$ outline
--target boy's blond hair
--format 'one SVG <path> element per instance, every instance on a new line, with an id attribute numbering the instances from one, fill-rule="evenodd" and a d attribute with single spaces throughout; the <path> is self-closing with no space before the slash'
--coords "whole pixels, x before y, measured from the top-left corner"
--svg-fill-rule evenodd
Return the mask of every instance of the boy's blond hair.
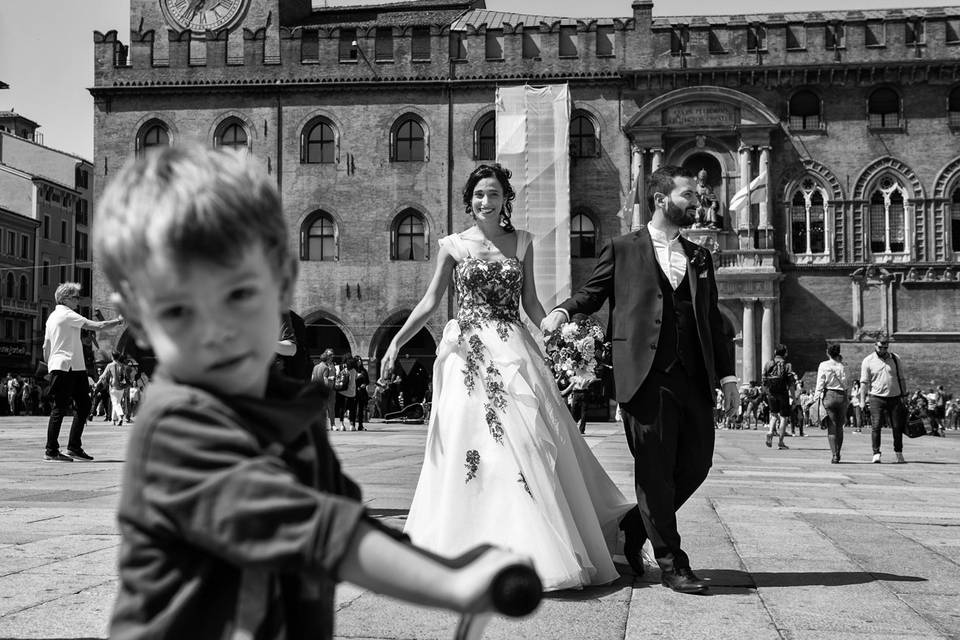
<path id="1" fill-rule="evenodd" d="M 125 166 L 109 184 L 101 197 L 94 220 L 93 247 L 111 286 L 120 293 L 128 289 L 128 276 L 155 255 L 166 255 L 179 265 L 207 262 L 228 266 L 239 260 L 245 250 L 259 243 L 278 278 L 289 286 L 296 274 L 296 263 L 289 250 L 286 224 L 276 186 L 259 164 L 245 152 L 188 144 L 153 150 Z"/>

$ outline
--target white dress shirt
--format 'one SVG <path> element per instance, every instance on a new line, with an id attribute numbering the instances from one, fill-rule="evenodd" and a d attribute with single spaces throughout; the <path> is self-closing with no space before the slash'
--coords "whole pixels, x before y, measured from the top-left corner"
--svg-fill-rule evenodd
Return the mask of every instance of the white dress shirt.
<path id="1" fill-rule="evenodd" d="M 832 359 L 832 358 L 820 363 L 818 367 L 815 395 L 818 396 L 826 390 L 833 390 L 845 393 L 848 387 L 846 372 L 843 364 Z"/>
<path id="2" fill-rule="evenodd" d="M 686 273 L 687 267 L 687 258 L 680 240 L 680 235 L 678 231 L 671 239 L 667 237 L 666 233 L 656 228 L 649 222 L 647 227 L 653 243 L 658 263 L 674 290 L 678 288 Z"/>
<path id="3" fill-rule="evenodd" d="M 85 318 L 65 305 L 58 304 L 47 318 L 45 329 L 44 353 L 47 357 L 47 365 L 48 371 L 86 371 L 81 338 L 81 329 L 86 322 Z"/>

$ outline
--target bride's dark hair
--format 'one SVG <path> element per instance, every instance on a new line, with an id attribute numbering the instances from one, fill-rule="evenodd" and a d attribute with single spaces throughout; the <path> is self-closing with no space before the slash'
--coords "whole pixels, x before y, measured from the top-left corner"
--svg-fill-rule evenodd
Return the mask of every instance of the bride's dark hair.
<path id="1" fill-rule="evenodd" d="M 503 167 L 498 163 L 482 164 L 476 167 L 469 175 L 464 188 L 462 196 L 466 213 L 472 216 L 472 199 L 474 189 L 479 181 L 486 178 L 495 178 L 500 184 L 503 190 L 504 201 L 500 216 L 500 227 L 507 232 L 513 232 L 514 228 L 511 222 L 512 202 L 516 197 L 516 193 L 510 183 L 511 171 Z"/>

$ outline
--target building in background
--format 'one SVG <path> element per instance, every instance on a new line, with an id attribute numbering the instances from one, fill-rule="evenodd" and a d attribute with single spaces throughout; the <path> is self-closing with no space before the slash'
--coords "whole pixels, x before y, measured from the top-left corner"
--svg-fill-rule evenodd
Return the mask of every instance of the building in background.
<path id="1" fill-rule="evenodd" d="M 787 343 L 798 370 L 814 372 L 828 341 L 840 341 L 850 363 L 871 349 L 873 337 L 885 332 L 910 366 L 910 385 L 960 384 L 954 363 L 959 359 L 960 251 L 960 9 L 938 8 L 653 18 L 653 2 L 635 0 L 620 18 L 573 19 L 524 14 L 488 11 L 481 0 L 431 0 L 313 8 L 308 0 L 238 0 L 205 8 L 171 0 L 131 0 L 131 43 L 120 43 L 115 32 L 95 33 L 95 183 L 99 190 L 112 170 L 151 147 L 188 140 L 249 149 L 277 179 L 301 268 L 294 308 L 307 319 L 313 353 L 328 347 L 377 359 L 419 299 L 435 269 L 436 238 L 469 226 L 458 191 L 475 164 L 494 159 L 496 144 L 494 97 L 498 86 L 567 84 L 570 92 L 570 266 L 574 288 L 590 274 L 602 242 L 645 222 L 642 179 L 662 164 L 683 165 L 701 174 L 705 217 L 688 235 L 715 251 L 721 307 L 742 380 L 756 379 L 777 342 Z M 455 303 L 449 299 L 406 349 L 410 359 L 428 363 Z M 94 303 L 107 305 L 107 284 L 94 268 Z"/>
<path id="2" fill-rule="evenodd" d="M 41 359 L 45 319 L 55 306 L 54 291 L 61 282 L 75 280 L 83 283 L 80 312 L 90 316 L 92 274 L 88 250 L 89 220 L 93 191 L 93 166 L 84 159 L 43 145 L 35 122 L 14 112 L 0 112 L 0 258 L 0 373 L 7 371 L 32 373 Z"/>

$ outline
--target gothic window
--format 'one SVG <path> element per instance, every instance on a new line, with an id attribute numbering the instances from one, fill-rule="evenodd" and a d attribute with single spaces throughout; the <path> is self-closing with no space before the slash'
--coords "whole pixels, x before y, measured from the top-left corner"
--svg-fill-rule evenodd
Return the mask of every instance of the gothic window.
<path id="1" fill-rule="evenodd" d="M 427 139 L 423 124 L 417 117 L 407 115 L 396 122 L 391 134 L 391 160 L 395 162 L 421 162 L 427 159 Z"/>
<path id="2" fill-rule="evenodd" d="M 960 128 L 960 86 L 956 86 L 949 94 L 947 108 L 948 106 L 948 120 L 950 128 Z"/>
<path id="3" fill-rule="evenodd" d="M 584 213 L 577 213 L 571 218 L 570 237 L 570 243 L 571 258 L 592 258 L 596 257 L 597 234 L 596 227 L 588 214 Z"/>
<path id="4" fill-rule="evenodd" d="M 790 206 L 792 253 L 797 254 L 821 254 L 826 252 L 825 231 L 825 197 L 823 192 L 812 179 L 808 178 L 801 185 L 794 194 Z"/>
<path id="5" fill-rule="evenodd" d="M 19 299 L 24 301 L 28 300 L 28 281 L 26 275 L 21 275 L 19 283 Z"/>
<path id="6" fill-rule="evenodd" d="M 577 28 L 574 26 L 561 26 L 559 34 L 559 56 L 562 58 L 573 58 L 578 57 L 577 37 Z"/>
<path id="7" fill-rule="evenodd" d="M 899 94 L 891 88 L 879 88 L 868 97 L 868 120 L 870 128 L 899 128 L 901 124 L 901 103 Z"/>
<path id="8" fill-rule="evenodd" d="M 246 149 L 248 146 L 248 138 L 246 130 L 242 122 L 235 118 L 229 118 L 218 126 L 214 138 L 214 145 L 218 147 L 238 149 Z"/>
<path id="9" fill-rule="evenodd" d="M 358 58 L 357 35 L 356 29 L 343 28 L 339 32 L 339 37 L 338 58 L 340 62 L 355 62 Z"/>
<path id="10" fill-rule="evenodd" d="M 6 289 L 5 293 L 7 298 L 14 298 L 15 294 L 15 278 L 12 273 L 8 273 L 6 280 Z"/>
<path id="11" fill-rule="evenodd" d="M 391 27 L 377 27 L 375 34 L 375 60 L 379 62 L 386 62 L 393 61 L 394 54 L 393 31 Z"/>
<path id="12" fill-rule="evenodd" d="M 950 205 L 951 223 L 950 231 L 952 243 L 953 252 L 960 252 L 960 185 L 953 192 Z"/>
<path id="13" fill-rule="evenodd" d="M 825 45 L 828 50 L 833 50 L 840 49 L 845 47 L 844 40 L 844 28 L 842 24 L 838 23 L 827 24 L 825 31 Z"/>
<path id="14" fill-rule="evenodd" d="M 808 90 L 802 90 L 797 92 L 790 98 L 789 107 L 789 123 L 791 128 L 799 130 L 821 129 L 821 102 L 819 96 L 813 92 Z"/>
<path id="15" fill-rule="evenodd" d="M 599 57 L 610 57 L 614 56 L 614 32 L 612 26 L 605 25 L 596 27 L 596 55 Z"/>
<path id="16" fill-rule="evenodd" d="M 417 211 L 410 208 L 400 213 L 395 222 L 392 232 L 393 239 L 391 259 L 406 261 L 421 261 L 429 258 L 426 251 L 427 243 L 427 229 L 423 216 Z"/>
<path id="17" fill-rule="evenodd" d="M 327 212 L 320 210 L 307 217 L 301 229 L 301 260 L 308 261 L 334 261 L 339 260 L 339 230 L 332 216 Z"/>
<path id="18" fill-rule="evenodd" d="M 750 25 L 747 30 L 747 52 L 765 51 L 767 49 L 766 44 L 766 31 L 764 26 L 760 25 Z"/>
<path id="19" fill-rule="evenodd" d="M 495 116 L 491 113 L 480 119 L 474 131 L 474 160 L 487 160 L 491 161 L 495 160 L 496 150 L 496 131 Z"/>
<path id="20" fill-rule="evenodd" d="M 575 113 L 570 124 L 570 153 L 573 158 L 584 158 L 595 157 L 599 155 L 599 140 L 598 131 L 591 118 L 582 113 Z"/>
<path id="21" fill-rule="evenodd" d="M 163 146 L 168 146 L 170 143 L 169 131 L 166 125 L 159 121 L 153 120 L 144 125 L 141 129 L 136 139 L 136 151 L 138 155 L 143 153 L 151 148 Z"/>
<path id="22" fill-rule="evenodd" d="M 485 38 L 485 58 L 488 60 L 504 60 L 503 41 L 503 29 L 491 29 L 486 31 Z"/>
<path id="23" fill-rule="evenodd" d="M 429 61 L 431 56 L 430 27 L 413 27 L 412 32 L 411 52 L 413 61 Z"/>
<path id="24" fill-rule="evenodd" d="M 869 231 L 870 249 L 873 254 L 884 253 L 903 252 L 905 248 L 905 231 L 904 198 L 901 186 L 891 178 L 885 177 L 870 197 L 869 214 Z"/>
<path id="25" fill-rule="evenodd" d="M 337 135 L 333 124 L 324 117 L 313 121 L 307 125 L 302 139 L 301 162 L 308 164 L 329 164 L 337 162 Z"/>
<path id="26" fill-rule="evenodd" d="M 885 22 L 882 20 L 867 20 L 865 27 L 865 44 L 869 47 L 881 47 L 885 45 Z"/>
<path id="27" fill-rule="evenodd" d="M 540 49 L 540 33 L 524 30 L 522 34 L 522 59 L 540 59 L 541 52 Z"/>

